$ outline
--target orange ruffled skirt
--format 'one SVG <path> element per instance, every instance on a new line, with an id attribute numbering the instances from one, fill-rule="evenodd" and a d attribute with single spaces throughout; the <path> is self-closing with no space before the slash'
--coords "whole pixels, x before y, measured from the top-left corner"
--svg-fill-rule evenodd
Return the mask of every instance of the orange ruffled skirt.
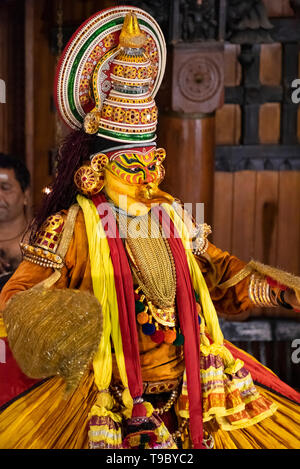
<path id="1" fill-rule="evenodd" d="M 61 379 L 53 378 L 45 382 L 14 402 L 0 414 L 0 449 L 88 449 L 88 440 L 87 423 L 90 410 L 96 399 L 97 391 L 92 372 L 82 380 L 78 389 L 68 398 L 64 398 L 64 385 Z M 216 449 L 300 449 L 300 420 L 299 405 L 256 386 L 261 395 L 272 401 L 278 408 L 274 415 L 248 427 L 230 431 L 222 430 L 216 420 L 212 419 L 204 424 L 207 431 L 214 436 Z"/>

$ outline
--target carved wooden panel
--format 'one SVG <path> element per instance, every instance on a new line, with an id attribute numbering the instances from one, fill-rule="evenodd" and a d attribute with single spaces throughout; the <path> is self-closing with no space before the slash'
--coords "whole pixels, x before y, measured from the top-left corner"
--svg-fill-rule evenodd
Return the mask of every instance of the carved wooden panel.
<path id="1" fill-rule="evenodd" d="M 188 113 L 211 113 L 223 105 L 224 69 L 224 59 L 223 46 L 218 44 L 193 43 L 191 44 L 179 44 L 174 47 L 173 52 L 172 93 L 172 111 Z"/>
<path id="2" fill-rule="evenodd" d="M 291 4 L 290 0 L 264 0 L 264 3 L 269 17 L 281 17 L 294 16 L 294 12 L 291 6 Z"/>
<path id="3" fill-rule="evenodd" d="M 225 106 L 234 105 L 240 107 L 241 113 L 240 133 L 238 129 L 235 134 L 231 130 L 229 135 L 241 134 L 239 143 L 234 139 L 230 142 L 219 135 L 219 145 L 216 151 L 216 170 L 231 171 L 246 169 L 265 170 L 283 170 L 300 169 L 299 123 L 299 105 L 291 100 L 293 90 L 292 86 L 293 80 L 299 76 L 299 56 L 300 24 L 298 19 L 290 17 L 270 19 L 274 27 L 270 32 L 274 42 L 270 44 L 241 45 L 240 54 L 236 57 L 225 54 L 225 58 L 240 64 L 242 78 L 240 83 L 233 84 L 235 80 L 225 82 Z M 221 125 L 223 116 L 221 110 L 217 115 L 217 126 Z M 235 67 L 231 62 L 231 71 Z"/>

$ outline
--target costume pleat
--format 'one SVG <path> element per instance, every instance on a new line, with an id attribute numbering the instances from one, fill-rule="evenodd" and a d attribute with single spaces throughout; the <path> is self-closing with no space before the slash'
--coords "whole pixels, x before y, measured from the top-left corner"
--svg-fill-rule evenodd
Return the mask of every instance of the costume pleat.
<path id="1" fill-rule="evenodd" d="M 95 401 L 97 392 L 92 372 L 83 378 L 78 389 L 69 398 L 64 398 L 64 386 L 62 380 L 58 378 L 52 378 L 13 403 L 0 414 L 0 449 L 88 449 L 87 426 L 88 414 Z M 258 391 L 278 405 L 278 410 L 273 416 L 247 428 L 230 431 L 218 429 L 218 424 L 214 421 L 205 423 L 204 428 L 214 437 L 216 449 L 300 449 L 300 437 L 299 433 L 300 421 L 299 405 L 283 397 L 274 394 L 257 386 Z"/>
<path id="2" fill-rule="evenodd" d="M 0 414 L 0 449 L 77 449 L 88 448 L 88 432 L 87 428 L 88 414 L 96 399 L 97 391 L 92 372 L 83 378 L 78 389 L 70 397 L 64 398 L 64 384 L 60 378 L 52 378 L 13 403 Z"/>
<path id="3" fill-rule="evenodd" d="M 278 409 L 272 417 L 267 418 L 260 422 L 247 428 L 230 431 L 221 430 L 216 428 L 216 424 L 212 422 L 205 423 L 205 429 L 214 436 L 215 444 L 215 449 L 300 449 L 300 438 L 299 431 L 300 419 L 299 404 L 296 404 L 283 397 L 256 386 L 259 392 L 277 404 Z"/>

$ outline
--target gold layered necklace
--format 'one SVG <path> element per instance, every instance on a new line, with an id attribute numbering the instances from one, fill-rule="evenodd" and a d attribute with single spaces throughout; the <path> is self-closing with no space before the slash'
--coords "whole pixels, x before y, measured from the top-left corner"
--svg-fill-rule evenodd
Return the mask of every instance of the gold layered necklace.
<path id="1" fill-rule="evenodd" d="M 168 308 L 174 306 L 176 290 L 176 277 L 174 261 L 167 241 L 163 235 L 161 228 L 155 218 L 149 214 L 139 217 L 129 217 L 119 211 L 118 217 L 119 223 L 119 229 L 125 239 L 125 246 L 129 256 L 132 265 L 132 269 L 137 280 L 144 293 L 153 303 L 157 308 Z"/>
<path id="2" fill-rule="evenodd" d="M 176 274 L 173 256 L 166 238 L 165 237 L 161 227 L 155 217 L 150 213 L 140 217 L 128 217 L 124 212 L 120 211 L 117 214 L 121 236 L 125 239 L 125 245 L 134 277 L 139 286 L 135 293 L 142 293 L 140 297 L 140 303 L 146 302 L 146 306 L 143 310 L 141 309 L 140 322 L 138 316 L 138 322 L 142 324 L 148 323 L 152 324 L 152 316 L 158 324 L 169 327 L 175 327 L 176 323 L 175 298 L 176 294 Z"/>

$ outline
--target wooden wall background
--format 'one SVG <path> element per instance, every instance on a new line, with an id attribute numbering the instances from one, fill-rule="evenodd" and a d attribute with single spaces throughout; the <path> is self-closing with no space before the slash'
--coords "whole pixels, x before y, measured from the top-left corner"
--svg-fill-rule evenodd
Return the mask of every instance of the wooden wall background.
<path id="1" fill-rule="evenodd" d="M 6 4 L 0 1 L 0 77 L 5 81 L 6 87 L 6 103 L 0 104 L 0 152 L 8 152 L 23 156 L 24 142 L 25 144 L 24 125 L 25 121 L 24 114 L 25 99 L 24 92 L 24 78 L 25 74 L 24 65 L 24 5 L 21 1 L 18 9 L 15 9 L 13 4 Z"/>
<path id="2" fill-rule="evenodd" d="M 213 232 L 213 243 L 247 261 L 251 258 L 270 264 L 278 266 L 300 275 L 300 171 L 250 171 L 224 172 L 215 172 Z M 241 110 L 238 104 L 225 104 L 216 114 L 216 145 L 239 145 L 241 137 Z M 274 86 L 280 85 L 282 81 L 282 45 L 278 43 L 261 45 L 260 64 L 260 80 L 263 85 Z M 259 118 L 259 144 L 280 144 L 281 108 L 280 103 L 265 103 L 260 107 Z M 240 49 L 239 45 L 229 44 L 225 46 L 225 86 L 235 86 L 241 84 L 241 67 L 237 59 Z M 294 13 L 287 0 L 264 0 L 269 17 L 293 17 Z M 300 115 L 298 111 L 298 143 L 300 140 Z M 300 69 L 297 76 L 300 77 Z"/>

